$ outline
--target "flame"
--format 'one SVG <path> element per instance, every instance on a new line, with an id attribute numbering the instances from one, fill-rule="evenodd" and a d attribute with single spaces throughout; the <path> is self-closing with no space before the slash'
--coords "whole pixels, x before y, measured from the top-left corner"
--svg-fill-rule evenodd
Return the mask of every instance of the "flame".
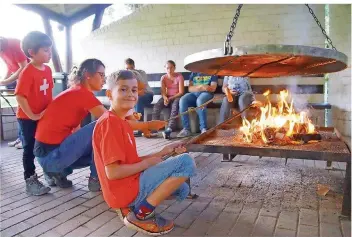
<path id="1" fill-rule="evenodd" d="M 240 130 L 242 132 L 244 141 L 250 143 L 258 139 L 265 143 L 269 143 L 273 141 L 273 139 L 290 139 L 295 134 L 312 134 L 316 133 L 315 127 L 312 123 L 305 111 L 298 113 L 295 112 L 293 104 L 293 99 L 290 100 L 289 91 L 285 90 L 280 91 L 278 98 L 278 102 L 276 107 L 272 105 L 269 99 L 270 91 L 269 89 L 262 94 L 266 97 L 267 101 L 260 109 L 261 113 L 259 118 L 253 119 L 251 122 L 244 118 Z"/>

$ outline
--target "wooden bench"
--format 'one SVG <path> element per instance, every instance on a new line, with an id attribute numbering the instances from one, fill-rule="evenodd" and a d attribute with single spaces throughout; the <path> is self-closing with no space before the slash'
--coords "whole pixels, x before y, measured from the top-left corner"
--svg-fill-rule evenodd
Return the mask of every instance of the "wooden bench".
<path id="1" fill-rule="evenodd" d="M 293 94 L 307 95 L 312 94 L 319 94 L 321 102 L 307 103 L 306 104 L 307 107 L 323 112 L 331 109 L 331 105 L 323 102 L 324 94 L 324 85 L 320 84 L 313 84 L 309 85 L 298 85 L 294 86 L 290 85 L 251 85 L 254 95 L 255 93 L 256 100 L 263 101 L 266 99 L 262 94 L 267 90 L 271 90 L 271 95 L 270 101 L 275 104 L 277 95 L 282 90 L 287 89 Z M 165 73 L 157 73 L 153 74 L 148 74 L 148 80 L 149 84 L 153 90 L 154 96 L 152 104 L 146 107 L 144 112 L 145 114 L 145 121 L 151 120 L 152 109 L 154 105 L 161 97 L 161 90 L 160 77 Z M 216 101 L 207 105 L 208 111 L 208 127 L 210 128 L 214 126 L 218 123 L 219 119 L 220 109 L 222 101 Z M 195 113 L 191 113 L 190 118 L 190 123 L 192 132 L 199 132 L 199 124 L 198 117 Z M 189 92 L 188 91 L 188 80 L 191 73 L 189 72 L 183 72 L 182 74 L 185 80 L 185 93 Z M 223 78 L 219 77 L 218 86 L 215 92 L 216 95 L 223 94 L 222 90 Z M 170 109 L 163 109 L 161 118 L 165 120 L 169 118 Z M 179 128 L 183 128 L 179 119 Z"/>

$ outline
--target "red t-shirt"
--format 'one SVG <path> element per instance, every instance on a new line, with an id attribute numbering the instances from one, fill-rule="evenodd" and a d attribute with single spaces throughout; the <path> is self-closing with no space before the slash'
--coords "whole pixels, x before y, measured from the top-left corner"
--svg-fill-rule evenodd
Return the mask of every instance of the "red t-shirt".
<path id="1" fill-rule="evenodd" d="M 16 95 L 20 95 L 26 98 L 28 102 L 29 106 L 34 114 L 38 114 L 45 110 L 46 108 L 52 100 L 53 81 L 51 68 L 45 65 L 44 70 L 40 70 L 35 67 L 31 64 L 28 64 L 23 70 L 20 74 L 19 77 L 15 92 Z M 17 118 L 26 119 L 30 119 L 23 111 L 19 105 L 17 112 Z"/>
<path id="2" fill-rule="evenodd" d="M 47 108 L 43 116 L 38 123 L 35 138 L 42 143 L 53 144 L 59 144 L 67 137 L 72 134 L 73 130 L 79 126 L 81 121 L 85 118 L 91 109 L 97 106 L 101 105 L 101 103 L 91 91 L 82 86 L 78 85 L 70 88 L 60 93 Z"/>
<path id="3" fill-rule="evenodd" d="M 127 121 L 123 120 L 108 110 L 99 118 L 95 126 L 93 134 L 93 141 L 94 159 L 104 198 L 108 205 L 112 208 L 116 208 L 127 207 L 137 197 L 139 190 L 139 181 L 140 173 L 138 173 L 122 179 L 109 180 L 106 175 L 105 170 L 105 166 L 117 162 L 120 164 L 133 164 L 141 161 L 137 153 L 136 144 L 132 129 Z"/>
<path id="4" fill-rule="evenodd" d="M 19 63 L 25 61 L 29 62 L 28 58 L 26 56 L 22 50 L 20 45 L 20 41 L 16 39 L 7 39 L 7 46 L 4 51 L 0 53 L 0 56 L 4 61 L 7 66 L 8 70 L 12 73 L 16 72 L 19 68 Z"/>

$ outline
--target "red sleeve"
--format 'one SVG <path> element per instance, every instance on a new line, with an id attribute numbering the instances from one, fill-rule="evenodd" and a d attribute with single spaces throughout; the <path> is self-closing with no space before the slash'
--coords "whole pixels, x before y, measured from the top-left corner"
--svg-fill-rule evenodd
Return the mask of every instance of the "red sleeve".
<path id="1" fill-rule="evenodd" d="M 94 136 L 94 142 L 98 146 L 101 153 L 100 156 L 105 166 L 119 161 L 123 163 L 126 159 L 126 155 L 124 147 L 124 136 L 122 131 L 122 127 L 118 120 L 111 118 L 107 118 L 96 124 L 95 131 L 99 132 L 99 136 Z M 100 139 L 96 141 L 95 139 Z"/>
<path id="2" fill-rule="evenodd" d="M 22 50 L 20 46 L 20 43 L 17 44 L 16 42 L 16 47 L 14 47 L 14 49 L 13 53 L 15 61 L 18 63 L 25 61 L 27 61 L 27 57 L 26 56 Z"/>
<path id="3" fill-rule="evenodd" d="M 85 91 L 83 95 L 84 97 L 82 100 L 84 108 L 85 109 L 88 111 L 97 106 L 102 105 L 102 104 L 95 96 L 92 92 L 86 91 Z"/>
<path id="4" fill-rule="evenodd" d="M 16 88 L 15 89 L 15 94 L 18 95 L 24 96 L 26 99 L 30 93 L 31 87 L 33 83 L 33 79 L 30 72 L 30 69 L 31 68 L 27 67 L 20 73 Z"/>

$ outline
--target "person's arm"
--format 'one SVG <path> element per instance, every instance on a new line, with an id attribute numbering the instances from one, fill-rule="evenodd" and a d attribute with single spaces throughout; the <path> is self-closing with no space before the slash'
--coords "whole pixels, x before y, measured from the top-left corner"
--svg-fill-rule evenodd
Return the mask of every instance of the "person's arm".
<path id="1" fill-rule="evenodd" d="M 164 101 L 168 99 L 167 94 L 167 90 L 165 80 L 166 80 L 164 76 L 161 78 L 161 94 L 164 100 Z"/>
<path id="2" fill-rule="evenodd" d="M 216 90 L 217 86 L 217 82 L 212 81 L 210 85 L 206 87 L 208 88 L 206 90 L 209 92 L 214 93 Z"/>
<path id="3" fill-rule="evenodd" d="M 14 73 L 12 75 L 7 75 L 7 78 L 3 79 L 5 80 L 0 81 L 0 85 L 4 85 L 2 86 L 8 85 L 12 83 L 17 80 L 20 74 L 27 64 L 28 64 L 26 60 L 24 61 L 23 61 L 17 64 L 19 64 L 19 69 Z M 9 74 L 9 72 L 7 73 Z"/>
<path id="4" fill-rule="evenodd" d="M 42 113 L 38 114 L 34 114 L 31 109 L 28 103 L 28 101 L 24 96 L 16 94 L 16 99 L 19 105 L 23 111 L 30 119 L 35 121 L 40 119 L 43 115 L 44 114 L 44 110 Z"/>
<path id="5" fill-rule="evenodd" d="M 105 172 L 109 180 L 120 179 L 125 178 L 143 171 L 161 162 L 162 162 L 162 157 L 171 153 L 171 152 L 175 152 L 179 154 L 186 152 L 186 150 L 183 146 L 183 143 L 175 143 L 164 147 L 161 151 L 146 156 L 140 157 L 142 161 L 134 164 L 119 164 L 119 162 L 115 162 L 109 165 L 105 165 Z"/>
<path id="6" fill-rule="evenodd" d="M 104 114 L 107 110 L 103 105 L 100 105 L 96 106 L 89 110 L 90 113 L 97 119 L 101 117 L 102 114 L 103 116 L 103 112 Z"/>
<path id="7" fill-rule="evenodd" d="M 184 94 L 184 79 L 182 75 L 180 76 L 179 85 L 179 92 L 175 95 L 169 98 L 170 100 L 173 99 L 180 97 Z"/>
<path id="8" fill-rule="evenodd" d="M 142 122 L 135 120 L 127 120 L 128 124 L 129 123 L 133 130 L 159 130 L 167 125 L 165 121 L 153 120 L 155 121 Z"/>

